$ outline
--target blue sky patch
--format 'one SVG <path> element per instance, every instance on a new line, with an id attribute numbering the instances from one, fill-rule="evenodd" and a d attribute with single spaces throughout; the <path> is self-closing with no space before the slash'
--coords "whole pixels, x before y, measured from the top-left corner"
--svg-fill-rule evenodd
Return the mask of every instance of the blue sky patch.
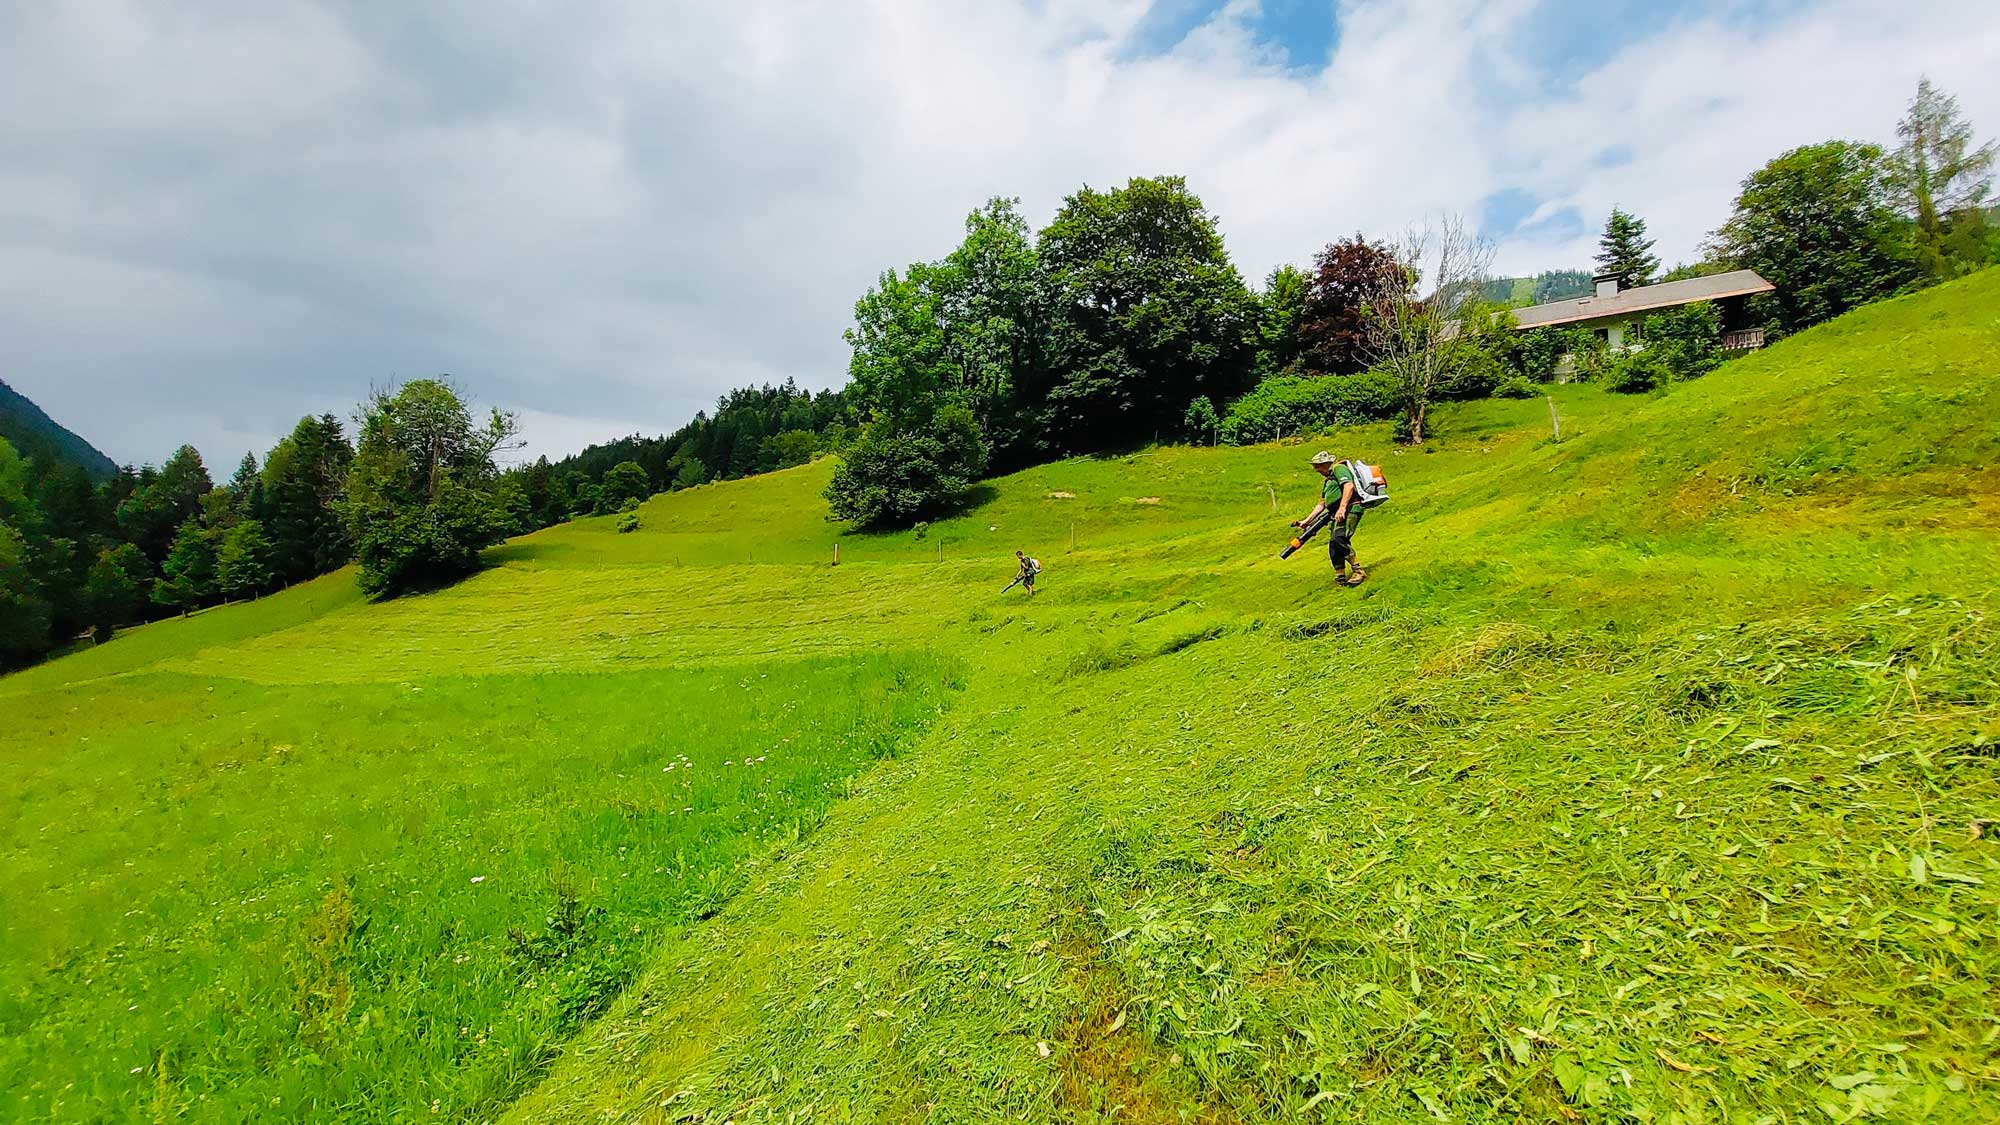
<path id="1" fill-rule="evenodd" d="M 1169 53 L 1185 39 L 1189 33 L 1211 20 L 1224 6 L 1222 0 L 1156 0 L 1134 28 L 1125 42 L 1125 51 L 1134 57 Z"/>
<path id="2" fill-rule="evenodd" d="M 1540 201 L 1533 195 L 1519 188 L 1507 188 L 1490 194 L 1480 202 L 1479 230 L 1488 236 L 1501 237 L 1513 232 L 1539 205 Z"/>
<path id="3" fill-rule="evenodd" d="M 1263 0 L 1259 17 L 1252 25 L 1258 38 L 1283 53 L 1289 67 L 1316 72 L 1325 67 L 1338 38 L 1334 0 Z"/>
<path id="4" fill-rule="evenodd" d="M 1264 0 L 1248 26 L 1255 39 L 1282 59 L 1286 67 L 1313 72 L 1324 68 L 1338 39 L 1334 0 Z M 1225 7 L 1225 0 L 1156 0 L 1124 43 L 1124 53 L 1133 57 L 1166 54 L 1178 47 L 1192 32 L 1215 19 Z"/>

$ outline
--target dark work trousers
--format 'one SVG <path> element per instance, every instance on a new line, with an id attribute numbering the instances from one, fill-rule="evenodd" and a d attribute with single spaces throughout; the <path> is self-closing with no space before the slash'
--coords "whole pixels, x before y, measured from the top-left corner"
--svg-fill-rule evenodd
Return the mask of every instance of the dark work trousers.
<path id="1" fill-rule="evenodd" d="M 1352 540 L 1361 521 L 1362 511 L 1358 506 L 1349 509 L 1345 520 L 1332 526 L 1329 538 L 1329 556 L 1331 564 L 1337 568 L 1345 567 L 1353 560 L 1354 554 Z"/>

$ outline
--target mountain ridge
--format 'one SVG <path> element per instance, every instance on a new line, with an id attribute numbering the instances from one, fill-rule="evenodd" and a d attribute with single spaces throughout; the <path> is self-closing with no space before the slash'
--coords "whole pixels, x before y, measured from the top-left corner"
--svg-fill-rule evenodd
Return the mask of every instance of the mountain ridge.
<path id="1" fill-rule="evenodd" d="M 80 467 L 95 480 L 107 479 L 117 472 L 117 463 L 87 440 L 56 421 L 38 405 L 0 378 L 0 435 L 26 457 L 54 456 Z"/>

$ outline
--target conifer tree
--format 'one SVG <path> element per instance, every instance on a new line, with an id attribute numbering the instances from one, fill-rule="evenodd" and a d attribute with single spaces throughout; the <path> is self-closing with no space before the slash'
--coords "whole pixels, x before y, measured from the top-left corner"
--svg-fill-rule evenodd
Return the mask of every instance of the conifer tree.
<path id="1" fill-rule="evenodd" d="M 202 526 L 199 519 L 191 518 L 181 523 L 161 568 L 162 577 L 154 586 L 152 598 L 159 604 L 180 610 L 184 614 L 208 602 L 216 592 L 216 546 L 213 534 Z"/>
<path id="2" fill-rule="evenodd" d="M 1660 266 L 1659 260 L 1650 253 L 1655 241 L 1646 238 L 1646 225 L 1643 219 L 1614 207 L 1600 241 L 1600 251 L 1596 257 L 1600 274 L 1617 274 L 1621 288 L 1630 288 L 1649 284 Z"/>

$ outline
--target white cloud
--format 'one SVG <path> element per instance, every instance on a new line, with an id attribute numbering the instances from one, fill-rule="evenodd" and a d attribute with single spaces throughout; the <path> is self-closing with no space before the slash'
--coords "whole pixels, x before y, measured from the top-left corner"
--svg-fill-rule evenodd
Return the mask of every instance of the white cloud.
<path id="1" fill-rule="evenodd" d="M 1955 92 L 1976 124 L 2000 132 L 2000 79 L 1988 64 L 2000 10 L 1963 0 L 1910 7 L 1836 0 L 1785 10 L 1727 3 L 1620 46 L 1558 90 L 1526 34 L 1531 0 L 1344 3 L 1330 65 L 1307 73 L 1252 36 L 1254 5 L 1238 0 L 1163 56 L 1132 50 L 1148 4 L 1131 0 L 940 5 L 911 0 L 824 6 L 788 3 L 465 6 L 152 5 L 131 1 L 21 8 L 0 17 L 0 374 L 120 459 L 158 459 L 186 439 L 223 466 L 281 434 L 305 410 L 345 412 L 373 383 L 451 371 L 483 400 L 522 411 L 540 452 L 679 423 L 733 384 L 790 377 L 816 387 L 842 381 L 850 305 L 881 269 L 948 251 L 966 212 L 992 194 L 1019 195 L 1039 222 L 1077 185 L 1180 171 L 1211 206 L 1248 278 L 1355 230 L 1387 237 L 1429 212 L 1477 213 L 1503 187 L 1528 191 L 1544 218 L 1572 208 L 1594 229 L 1614 201 L 1648 218 L 1665 259 L 1685 258 L 1724 215 L 1739 177 L 1787 146 L 1841 134 L 1886 139 L 1921 70 Z M 1499 266 L 1522 272 L 1584 263 L 1593 239 L 1570 232 L 1503 244 Z"/>

